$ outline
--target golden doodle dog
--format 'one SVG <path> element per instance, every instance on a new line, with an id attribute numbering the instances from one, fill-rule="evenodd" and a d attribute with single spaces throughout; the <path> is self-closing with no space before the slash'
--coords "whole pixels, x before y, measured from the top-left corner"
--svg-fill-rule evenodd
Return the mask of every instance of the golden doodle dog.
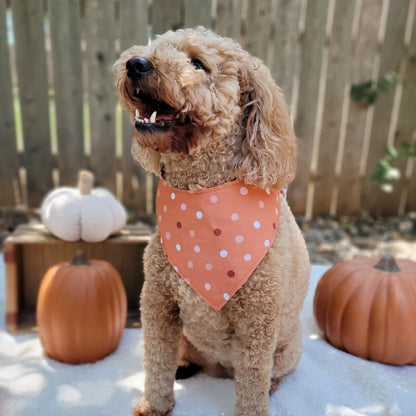
<path id="1" fill-rule="evenodd" d="M 144 168 L 160 177 L 157 199 L 158 230 L 147 247 L 144 257 L 145 281 L 141 296 L 141 313 L 145 351 L 145 392 L 133 411 L 135 415 L 170 415 L 174 405 L 174 376 L 184 376 L 183 371 L 198 366 L 214 376 L 234 377 L 237 398 L 235 414 L 241 416 L 269 415 L 268 397 L 278 386 L 282 378 L 297 366 L 302 350 L 299 316 L 307 290 L 310 267 L 304 241 L 285 199 L 280 191 L 287 187 L 295 175 L 297 149 L 296 140 L 282 93 L 261 61 L 245 51 L 236 43 L 202 28 L 166 32 L 147 46 L 135 46 L 123 52 L 114 66 L 115 79 L 121 105 L 130 115 L 134 127 L 133 156 Z"/>

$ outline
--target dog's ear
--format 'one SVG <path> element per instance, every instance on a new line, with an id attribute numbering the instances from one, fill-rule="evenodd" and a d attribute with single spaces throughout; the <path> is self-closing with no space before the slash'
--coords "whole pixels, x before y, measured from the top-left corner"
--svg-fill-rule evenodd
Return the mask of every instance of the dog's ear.
<path id="1" fill-rule="evenodd" d="M 294 178 L 296 169 L 297 149 L 296 139 L 284 97 L 282 93 L 273 80 L 269 70 L 260 60 L 251 57 L 245 66 L 242 62 L 240 73 L 241 105 L 243 109 L 241 120 L 241 149 L 236 156 L 235 164 L 238 178 L 249 184 L 265 189 L 270 188 L 276 190 L 286 188 Z"/>

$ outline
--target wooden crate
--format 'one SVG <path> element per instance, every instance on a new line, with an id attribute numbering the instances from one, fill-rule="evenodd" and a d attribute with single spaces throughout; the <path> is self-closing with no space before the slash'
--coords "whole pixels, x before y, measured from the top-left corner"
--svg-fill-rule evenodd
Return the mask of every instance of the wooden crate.
<path id="1" fill-rule="evenodd" d="M 139 297 L 143 281 L 143 267 L 142 263 L 143 251 L 150 238 L 149 230 L 145 227 L 127 226 L 118 234 L 100 243 L 68 242 L 56 238 L 46 230 L 42 224 L 19 226 L 13 234 L 5 240 L 4 249 L 4 255 L 6 271 L 6 324 L 9 332 L 24 332 L 36 330 L 36 305 L 38 290 L 42 279 L 48 268 L 58 262 L 71 261 L 76 250 L 83 250 L 89 259 L 99 259 L 108 261 L 117 269 L 122 279 L 127 295 L 128 311 L 127 326 L 139 326 Z"/>

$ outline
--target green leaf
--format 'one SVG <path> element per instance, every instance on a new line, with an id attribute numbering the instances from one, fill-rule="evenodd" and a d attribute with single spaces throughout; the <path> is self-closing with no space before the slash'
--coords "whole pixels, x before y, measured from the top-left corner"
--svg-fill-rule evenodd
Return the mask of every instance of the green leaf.
<path id="1" fill-rule="evenodd" d="M 389 156 L 391 158 L 396 159 L 398 157 L 398 153 L 394 146 L 387 146 L 386 151 L 387 156 Z"/>
<path id="2" fill-rule="evenodd" d="M 350 90 L 350 94 L 353 99 L 358 102 L 364 102 L 368 105 L 374 104 L 377 98 L 380 91 L 386 91 L 390 86 L 396 82 L 398 78 L 398 74 L 394 71 L 390 71 L 379 78 L 376 82 L 369 80 L 359 83 L 352 85 Z"/>
<path id="3" fill-rule="evenodd" d="M 378 162 L 378 167 L 379 169 L 384 171 L 388 170 L 391 166 L 390 162 L 386 159 L 380 159 Z"/>

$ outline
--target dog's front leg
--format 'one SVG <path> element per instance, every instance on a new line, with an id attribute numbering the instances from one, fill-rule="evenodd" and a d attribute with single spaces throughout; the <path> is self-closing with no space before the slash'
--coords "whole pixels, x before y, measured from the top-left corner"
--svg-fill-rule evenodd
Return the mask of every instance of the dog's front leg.
<path id="1" fill-rule="evenodd" d="M 278 326 L 277 318 L 270 318 L 262 315 L 262 310 L 252 310 L 254 320 L 247 320 L 247 315 L 250 316 L 250 309 L 247 313 L 246 318 L 238 319 L 235 323 L 234 360 L 235 384 L 237 399 L 235 416 L 269 416 L 269 393 L 272 367 L 273 363 L 273 353 L 275 348 L 277 336 Z M 242 310 L 248 311 L 244 307 Z"/>
<path id="2" fill-rule="evenodd" d="M 178 348 L 182 327 L 177 306 L 164 285 L 150 281 L 144 283 L 141 301 L 141 318 L 143 330 L 144 350 L 145 388 L 144 394 L 134 410 L 134 416 L 169 416 L 174 405 L 174 398 L 173 387 L 178 361 Z"/>

